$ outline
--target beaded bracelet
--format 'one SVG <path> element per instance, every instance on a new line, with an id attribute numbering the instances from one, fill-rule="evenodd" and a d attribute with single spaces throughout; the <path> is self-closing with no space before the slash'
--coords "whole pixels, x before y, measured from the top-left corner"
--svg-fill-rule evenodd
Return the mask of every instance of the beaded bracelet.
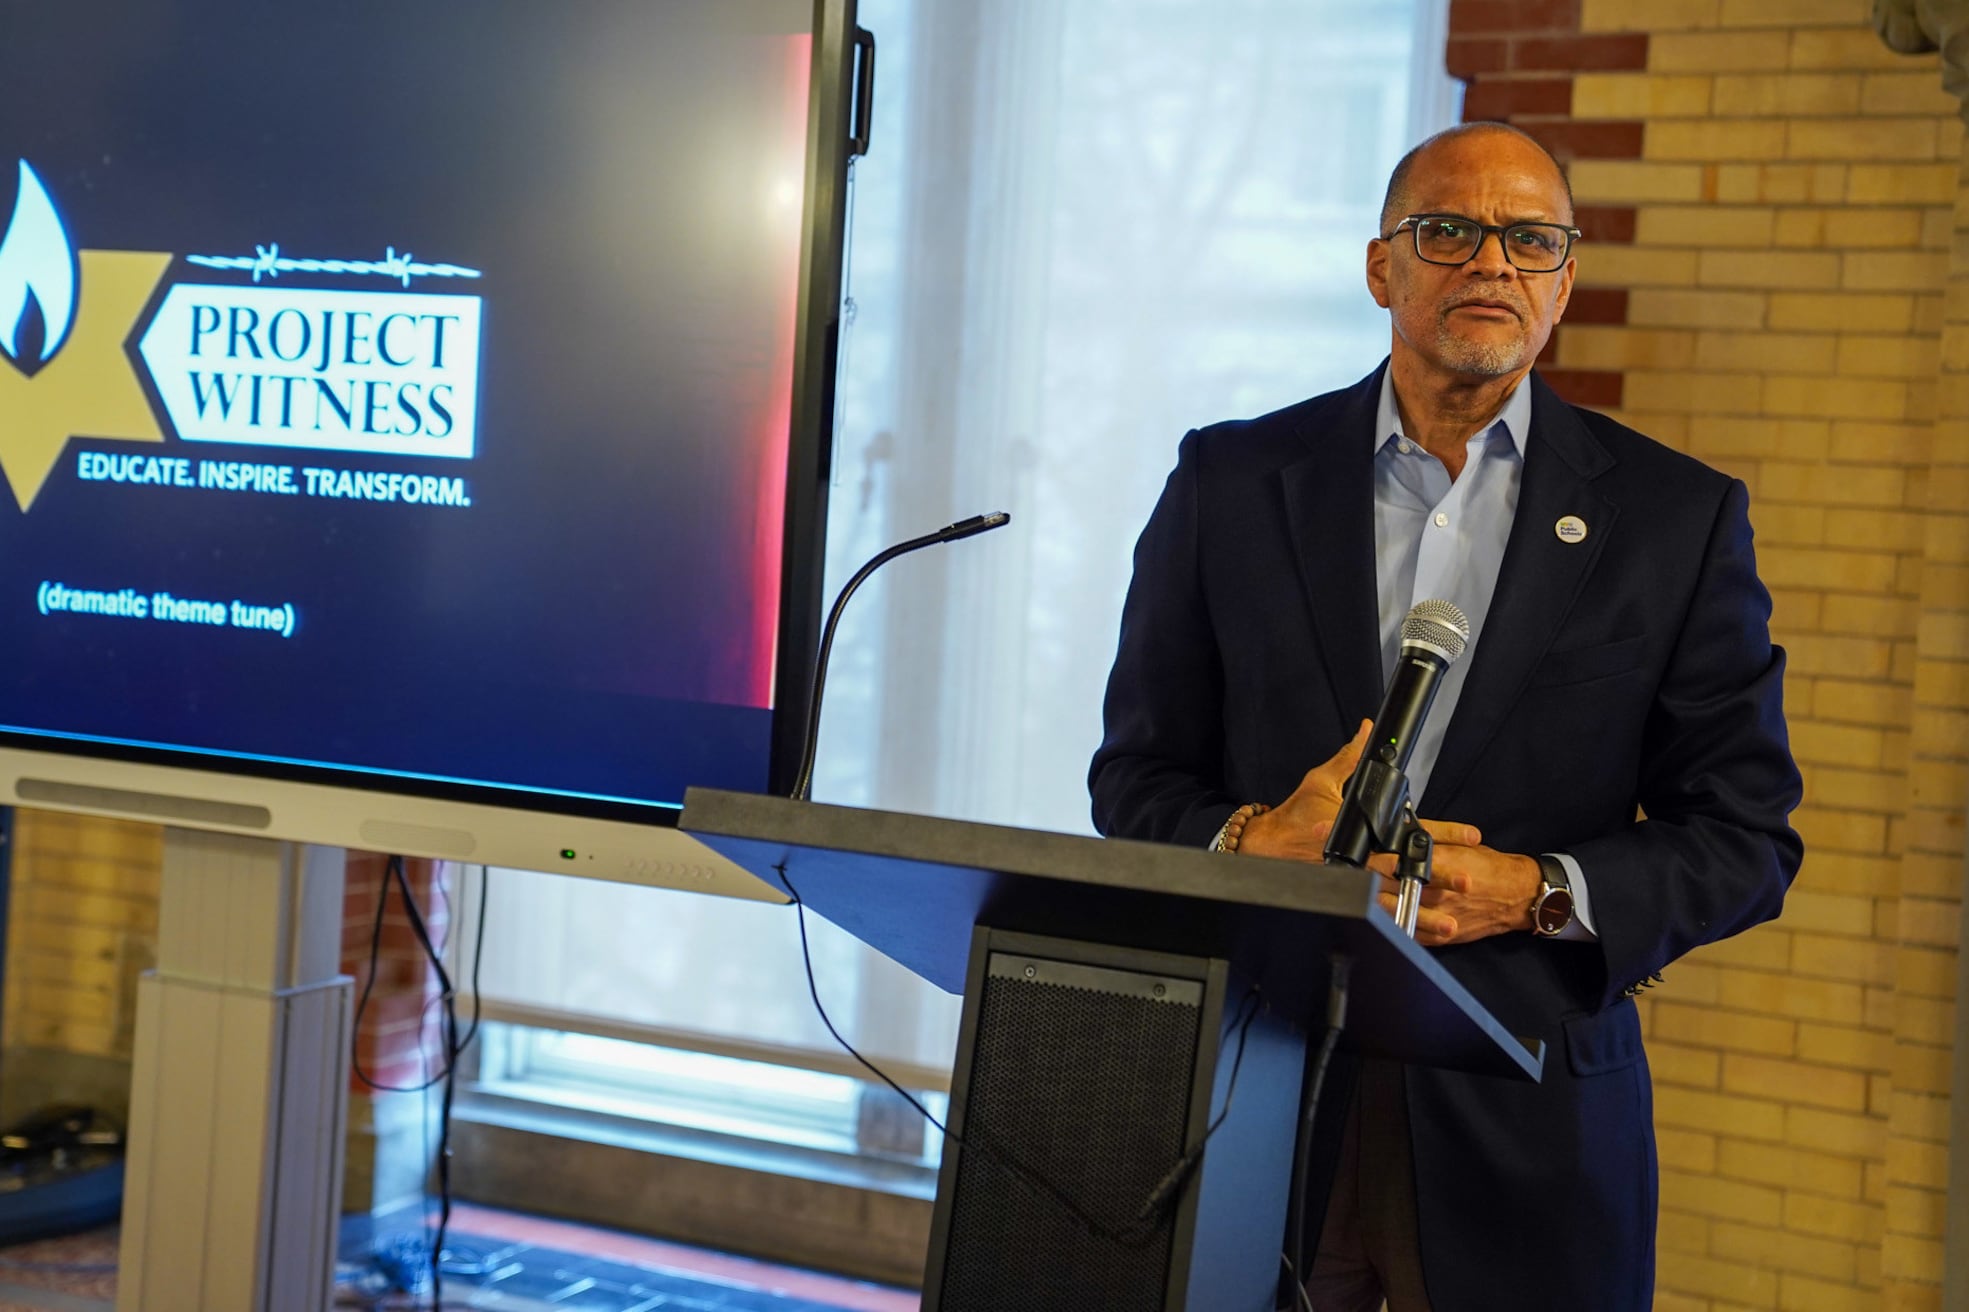
<path id="1" fill-rule="evenodd" d="M 1270 810 L 1271 806 L 1261 803 L 1249 803 L 1240 807 L 1229 816 L 1213 844 L 1215 850 L 1228 853 L 1237 853 L 1245 825 L 1252 819 Z"/>

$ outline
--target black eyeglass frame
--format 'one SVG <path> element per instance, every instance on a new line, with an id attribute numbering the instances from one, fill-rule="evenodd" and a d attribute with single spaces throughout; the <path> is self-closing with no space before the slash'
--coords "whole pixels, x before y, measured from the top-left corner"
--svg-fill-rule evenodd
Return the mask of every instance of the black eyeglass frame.
<path id="1" fill-rule="evenodd" d="M 1390 241 L 1406 227 L 1412 234 L 1411 244 L 1418 258 L 1440 267 L 1459 267 L 1477 258 L 1492 233 L 1497 234 L 1501 249 L 1508 263 L 1522 272 L 1553 273 L 1564 269 L 1572 247 L 1582 236 L 1581 230 L 1572 226 L 1540 221 L 1527 221 L 1506 225 L 1485 225 L 1467 216 L 1444 212 L 1429 212 L 1406 215 L 1381 240 Z M 1420 223 L 1426 220 L 1450 220 L 1467 225 L 1479 231 L 1479 238 L 1469 255 L 1458 261 L 1446 261 L 1431 258 L 1422 252 L 1420 245 Z M 1520 228 L 1538 228 L 1557 229 L 1566 234 L 1567 242 L 1555 265 L 1548 269 L 1525 268 L 1513 257 L 1511 245 L 1506 239 L 1507 233 Z"/>

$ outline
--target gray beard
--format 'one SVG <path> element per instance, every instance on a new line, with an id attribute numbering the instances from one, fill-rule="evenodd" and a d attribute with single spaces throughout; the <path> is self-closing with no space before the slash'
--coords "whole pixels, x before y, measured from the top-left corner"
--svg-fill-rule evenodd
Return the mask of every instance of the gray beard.
<path id="1" fill-rule="evenodd" d="M 1456 335 L 1445 324 L 1438 327 L 1436 343 L 1440 357 L 1448 365 L 1459 372 L 1491 377 L 1509 374 L 1521 366 L 1526 346 L 1524 340 L 1508 343 L 1479 343 Z"/>

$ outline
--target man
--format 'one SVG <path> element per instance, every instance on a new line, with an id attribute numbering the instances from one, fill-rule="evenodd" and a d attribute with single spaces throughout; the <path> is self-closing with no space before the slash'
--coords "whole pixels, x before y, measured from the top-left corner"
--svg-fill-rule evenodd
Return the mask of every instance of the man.
<path id="1" fill-rule="evenodd" d="M 1393 324 L 1390 359 L 1360 384 L 1263 417 L 1192 432 L 1138 546 L 1091 784 L 1096 825 L 1107 834 L 1318 860 L 1346 777 L 1397 656 L 1400 622 L 1414 601 L 1439 596 L 1469 615 L 1473 642 L 1446 676 L 1409 768 L 1415 796 L 1438 841 L 1417 935 L 1510 1032 L 1546 1041 L 1545 1077 L 1537 1086 L 1367 1061 L 1356 1098 L 1336 1065 L 1320 1115 L 1334 1181 L 1308 1202 L 1315 1307 L 1418 1309 L 1646 1309 L 1651 1305 L 1656 1188 L 1651 1093 L 1633 994 L 1685 951 L 1775 916 L 1802 852 L 1786 818 L 1800 796 L 1781 711 L 1782 654 L 1768 639 L 1769 598 L 1755 575 L 1744 485 L 1602 417 L 1563 403 L 1531 369 L 1574 285 L 1572 198 L 1557 164 L 1528 137 L 1502 124 L 1472 124 L 1431 137 L 1398 165 L 1367 261 L 1367 286 Z"/>

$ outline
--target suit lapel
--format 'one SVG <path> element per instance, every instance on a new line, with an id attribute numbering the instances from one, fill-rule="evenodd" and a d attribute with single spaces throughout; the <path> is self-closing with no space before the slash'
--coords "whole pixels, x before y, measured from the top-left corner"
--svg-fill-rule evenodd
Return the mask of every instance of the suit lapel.
<path id="1" fill-rule="evenodd" d="M 1350 735 L 1357 720 L 1372 714 L 1380 699 L 1382 685 L 1373 518 L 1373 429 L 1383 370 L 1377 370 L 1339 399 L 1340 411 L 1331 421 L 1302 424 L 1307 455 L 1280 470 L 1285 514 L 1341 728 Z"/>
<path id="2" fill-rule="evenodd" d="M 1614 462 L 1575 414 L 1534 372 L 1532 418 L 1517 506 L 1495 590 L 1467 677 L 1430 780 L 1423 813 L 1437 816 L 1443 802 L 1452 799 L 1521 695 L 1532 671 L 1554 641 L 1613 528 L 1618 508 L 1593 488 L 1591 481 Z M 1565 542 L 1556 535 L 1556 524 L 1567 515 L 1579 518 L 1588 528 L 1583 542 Z"/>

